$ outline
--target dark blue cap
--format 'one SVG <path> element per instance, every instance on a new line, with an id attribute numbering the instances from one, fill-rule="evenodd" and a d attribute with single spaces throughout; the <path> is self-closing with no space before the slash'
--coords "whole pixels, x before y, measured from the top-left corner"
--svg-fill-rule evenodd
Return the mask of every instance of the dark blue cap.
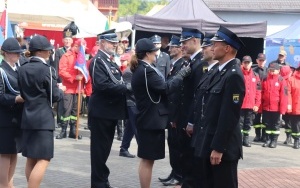
<path id="1" fill-rule="evenodd" d="M 177 35 L 172 35 L 170 43 L 169 42 L 168 46 L 180 46 L 181 42 L 180 44 L 180 37 L 176 36 Z"/>
<path id="2" fill-rule="evenodd" d="M 6 52 L 13 53 L 22 53 L 24 51 L 21 47 L 18 41 L 16 40 L 18 39 L 12 38 L 8 38 L 5 40 L 4 41 L 1 47 L 1 50 Z"/>
<path id="3" fill-rule="evenodd" d="M 157 35 L 155 35 L 149 38 L 154 44 L 161 43 L 161 37 Z"/>
<path id="4" fill-rule="evenodd" d="M 53 47 L 49 41 L 46 37 L 39 35 L 37 35 L 33 37 L 30 42 L 29 47 L 29 51 L 38 51 L 40 50 L 45 51 L 52 50 L 53 48 Z"/>
<path id="5" fill-rule="evenodd" d="M 238 50 L 242 47 L 245 47 L 244 43 L 243 43 L 237 35 L 228 29 L 222 26 L 221 25 L 219 29 L 213 38 L 212 37 L 211 41 L 221 41 L 225 42 L 237 50 Z"/>
<path id="6" fill-rule="evenodd" d="M 202 43 L 201 47 L 205 47 L 210 46 L 212 45 L 212 41 L 211 40 L 214 36 L 214 34 L 212 33 L 205 33 L 205 35 L 203 39 L 203 43 Z"/>
<path id="7" fill-rule="evenodd" d="M 201 32 L 197 29 L 186 28 L 182 28 L 182 31 L 180 41 L 181 42 L 188 40 L 194 37 L 195 38 L 197 38 L 202 39 L 203 37 L 203 33 Z"/>
<path id="8" fill-rule="evenodd" d="M 110 29 L 112 30 L 108 30 L 101 33 L 97 35 L 97 39 L 100 40 L 106 40 L 110 42 L 116 43 L 120 41 L 117 39 L 117 36 L 115 32 L 115 29 Z"/>
<path id="9" fill-rule="evenodd" d="M 151 42 L 153 41 L 147 38 L 141 38 L 143 39 L 139 39 L 136 44 L 135 48 L 135 52 L 138 53 L 157 51 L 160 48 L 156 48 L 153 42 Z"/>

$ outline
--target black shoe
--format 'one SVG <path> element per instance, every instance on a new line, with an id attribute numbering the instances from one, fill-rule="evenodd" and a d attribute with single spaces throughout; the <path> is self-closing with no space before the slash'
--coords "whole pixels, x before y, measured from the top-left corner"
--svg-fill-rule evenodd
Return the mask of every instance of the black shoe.
<path id="1" fill-rule="evenodd" d="M 130 158 L 135 158 L 135 155 L 129 153 L 129 151 L 125 150 L 126 151 L 121 151 L 119 152 L 119 156 Z"/>
<path id="2" fill-rule="evenodd" d="M 86 126 L 85 125 L 84 130 L 89 130 L 89 128 L 90 127 Z"/>
<path id="3" fill-rule="evenodd" d="M 56 136 L 56 139 L 61 139 L 66 138 L 67 133 L 66 135 L 66 129 L 64 128 L 62 128 L 61 133 L 60 131 L 59 135 Z"/>
<path id="4" fill-rule="evenodd" d="M 166 178 L 158 178 L 160 182 L 166 182 L 174 178 L 173 173 L 172 173 Z"/>
<path id="5" fill-rule="evenodd" d="M 269 147 L 269 146 L 271 142 L 271 140 L 267 140 L 262 146 L 263 147 Z"/>
<path id="6" fill-rule="evenodd" d="M 251 145 L 249 141 L 249 136 L 245 136 L 244 134 L 243 141 L 243 146 L 247 147 L 251 147 Z"/>
<path id="7" fill-rule="evenodd" d="M 292 144 L 292 140 L 291 135 L 287 135 L 287 137 L 283 144 L 287 144 L 285 145 L 289 144 Z"/>
<path id="8" fill-rule="evenodd" d="M 276 148 L 277 146 L 277 140 L 272 140 L 269 146 L 271 148 Z"/>
<path id="9" fill-rule="evenodd" d="M 122 139 L 122 136 L 117 136 L 117 140 L 122 141 L 123 137 Z"/>
<path id="10" fill-rule="evenodd" d="M 164 186 L 174 186 L 179 184 L 180 183 L 177 179 L 173 178 L 171 179 L 170 180 L 166 182 L 162 182 Z"/>
<path id="11" fill-rule="evenodd" d="M 69 138 L 76 139 L 76 135 L 74 134 L 69 134 Z M 82 139 L 82 135 L 78 135 L 78 139 L 81 140 Z"/>
<path id="12" fill-rule="evenodd" d="M 299 139 L 295 139 L 294 141 L 294 145 L 293 148 L 295 149 L 299 149 L 300 148 Z"/>

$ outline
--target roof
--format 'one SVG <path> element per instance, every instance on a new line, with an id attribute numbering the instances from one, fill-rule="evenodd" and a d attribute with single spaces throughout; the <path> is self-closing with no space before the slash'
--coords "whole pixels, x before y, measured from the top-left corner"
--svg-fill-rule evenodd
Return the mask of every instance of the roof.
<path id="1" fill-rule="evenodd" d="M 249 1 L 243 0 L 203 0 L 211 10 L 216 11 L 242 11 L 263 12 L 275 12 L 273 13 L 280 12 L 299 13 L 300 11 L 300 0 L 253 0 Z"/>

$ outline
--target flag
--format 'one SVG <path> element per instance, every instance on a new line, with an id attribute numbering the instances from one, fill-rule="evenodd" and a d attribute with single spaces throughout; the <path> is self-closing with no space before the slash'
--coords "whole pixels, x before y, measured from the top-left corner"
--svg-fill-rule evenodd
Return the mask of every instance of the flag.
<path id="1" fill-rule="evenodd" d="M 8 18 L 6 8 L 2 13 L 0 21 L 0 25 L 1 31 L 0 36 L 1 34 L 0 39 L 0 43 L 2 46 L 2 44 L 6 38 L 13 37 L 14 37 L 14 35 L 12 29 L 11 24 Z"/>
<path id="2" fill-rule="evenodd" d="M 89 74 L 89 73 L 86 66 L 85 52 L 83 46 L 84 45 L 80 45 L 80 49 L 77 55 L 77 58 L 75 63 L 75 67 L 74 68 L 80 71 L 83 75 L 85 79 L 86 84 L 88 82 Z"/>

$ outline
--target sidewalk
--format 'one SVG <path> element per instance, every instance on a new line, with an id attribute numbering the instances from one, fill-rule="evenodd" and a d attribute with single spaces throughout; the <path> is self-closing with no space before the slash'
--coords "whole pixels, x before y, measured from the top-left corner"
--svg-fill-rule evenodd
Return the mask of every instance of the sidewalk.
<path id="1" fill-rule="evenodd" d="M 251 148 L 244 148 L 244 159 L 239 161 L 239 188 L 300 188 L 300 150 L 296 150 L 283 144 L 285 137 L 284 132 L 282 128 L 278 147 L 275 149 L 261 147 L 261 143 L 257 144 L 252 144 Z M 55 154 L 46 172 L 41 188 L 90 188 L 90 172 L 89 131 L 82 129 L 86 125 L 86 121 L 82 119 L 82 125 L 79 133 L 83 135 L 83 139 L 77 141 L 69 138 L 60 140 L 55 140 Z M 138 172 L 139 158 L 130 158 L 118 157 L 120 142 L 115 139 L 112 148 L 108 163 L 111 172 L 110 177 L 110 182 L 112 186 L 116 186 L 120 188 L 139 188 Z M 158 177 L 166 177 L 170 172 L 167 147 L 166 148 L 166 158 L 155 162 L 152 180 L 152 188 L 172 188 L 164 186 L 158 181 Z M 26 188 L 26 179 L 24 174 L 25 164 L 25 158 L 19 155 L 15 176 L 15 188 Z M 137 149 L 137 145 L 134 139 L 129 151 L 135 155 Z M 254 136 L 253 130 L 249 136 Z"/>

